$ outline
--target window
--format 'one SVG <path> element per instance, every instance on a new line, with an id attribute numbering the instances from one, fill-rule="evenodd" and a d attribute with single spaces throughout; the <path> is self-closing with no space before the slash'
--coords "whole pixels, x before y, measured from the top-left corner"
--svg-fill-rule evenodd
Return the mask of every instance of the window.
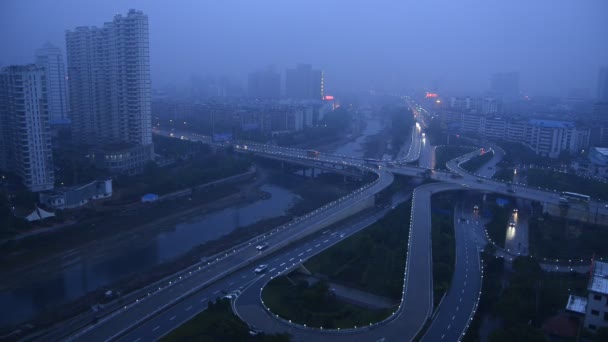
<path id="1" fill-rule="evenodd" d="M 590 324 L 588 327 L 590 328 L 588 329 L 595 330 L 597 329 L 597 326 L 593 324 Z"/>
<path id="2" fill-rule="evenodd" d="M 608 321 L 608 312 L 604 312 L 604 321 Z"/>
<path id="3" fill-rule="evenodd" d="M 599 311 L 597 310 L 591 310 L 591 314 L 595 316 L 598 316 L 599 315 Z"/>
<path id="4" fill-rule="evenodd" d="M 594 294 L 594 300 L 601 300 L 601 296 L 596 294 L 595 296 Z"/>

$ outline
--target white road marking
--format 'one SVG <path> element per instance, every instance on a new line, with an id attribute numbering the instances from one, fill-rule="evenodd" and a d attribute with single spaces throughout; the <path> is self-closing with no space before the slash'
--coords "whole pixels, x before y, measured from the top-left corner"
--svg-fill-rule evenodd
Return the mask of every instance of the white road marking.
<path id="1" fill-rule="evenodd" d="M 207 297 L 204 298 L 199 301 L 201 302 L 205 302 L 203 301 L 207 300 Z"/>
<path id="2" fill-rule="evenodd" d="M 323 243 L 325 243 L 329 242 L 329 240 L 324 240 Z"/>
<path id="3" fill-rule="evenodd" d="M 272 269 L 268 272 L 272 272 L 277 269 L 275 268 Z"/>
<path id="4" fill-rule="evenodd" d="M 449 330 L 451 326 L 451 324 L 447 326 L 447 330 Z"/>
<path id="5" fill-rule="evenodd" d="M 285 262 L 283 262 L 283 263 L 278 266 L 284 266 L 285 264 Z"/>
<path id="6" fill-rule="evenodd" d="M 247 275 L 243 275 L 245 276 L 242 276 L 242 280 L 243 279 L 247 278 Z"/>
<path id="7" fill-rule="evenodd" d="M 299 257 L 303 255 L 305 253 L 301 253 L 297 256 Z"/>
<path id="8" fill-rule="evenodd" d="M 216 290 L 216 291 L 212 293 L 215 294 L 216 294 L 220 292 L 220 290 Z"/>
<path id="9" fill-rule="evenodd" d="M 168 320 L 171 321 L 173 320 L 177 317 L 175 315 L 173 316 Z"/>
<path id="10" fill-rule="evenodd" d="M 453 321 L 455 319 L 455 315 L 453 315 L 452 318 Z"/>
<path id="11" fill-rule="evenodd" d="M 137 338 L 134 342 L 137 342 L 141 340 L 141 338 Z"/>
<path id="12" fill-rule="evenodd" d="M 331 234 L 332 236 L 338 233 L 336 232 L 335 232 Z"/>
<path id="13" fill-rule="evenodd" d="M 309 252 L 313 249 L 309 249 L 305 252 Z"/>
<path id="14" fill-rule="evenodd" d="M 190 306 L 186 308 L 185 311 L 189 311 L 192 307 L 193 306 Z"/>
<path id="15" fill-rule="evenodd" d="M 314 248 L 317 248 L 321 245 L 319 244 L 318 244 L 314 246 L 316 247 Z"/>
<path id="16" fill-rule="evenodd" d="M 292 258 L 288 260 L 290 261 L 290 262 L 294 260 L 294 258 Z"/>
<path id="17" fill-rule="evenodd" d="M 153 332 L 159 329 L 159 326 L 157 326 L 151 331 Z"/>

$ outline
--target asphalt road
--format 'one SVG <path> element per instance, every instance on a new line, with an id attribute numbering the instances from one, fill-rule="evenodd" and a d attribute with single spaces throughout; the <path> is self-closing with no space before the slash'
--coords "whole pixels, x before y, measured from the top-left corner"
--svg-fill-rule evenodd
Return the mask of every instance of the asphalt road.
<path id="1" fill-rule="evenodd" d="M 455 269 L 452 280 L 451 286 L 439 305 L 438 310 L 429 329 L 422 339 L 424 341 L 458 341 L 463 337 L 478 301 L 481 289 L 482 273 L 478 246 L 475 239 L 476 217 L 470 208 L 463 208 L 460 204 L 455 211 L 454 220 L 456 255 Z"/>
<path id="2" fill-rule="evenodd" d="M 293 335 L 295 341 L 408 341 L 414 338 L 431 314 L 433 301 L 432 294 L 432 275 L 430 241 L 431 234 L 430 209 L 430 198 L 433 193 L 442 191 L 462 189 L 459 184 L 439 183 L 422 185 L 415 190 L 414 195 L 409 245 L 406 265 L 403 301 L 393 319 L 382 325 L 369 329 L 360 329 L 349 332 L 335 332 L 330 334 L 319 329 L 311 329 L 288 324 L 267 313 L 263 307 L 260 298 L 260 291 L 269 279 L 262 278 L 253 283 L 251 287 L 242 292 L 236 301 L 235 306 L 240 317 L 249 324 L 268 333 L 287 332 Z"/>

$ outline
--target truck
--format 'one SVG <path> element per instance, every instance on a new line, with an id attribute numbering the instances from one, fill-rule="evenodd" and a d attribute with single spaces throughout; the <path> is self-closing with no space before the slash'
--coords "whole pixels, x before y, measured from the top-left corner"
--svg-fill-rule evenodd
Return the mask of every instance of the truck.
<path id="1" fill-rule="evenodd" d="M 307 156 L 309 157 L 316 158 L 320 155 L 320 152 L 318 151 L 312 150 L 308 150 L 307 152 Z"/>

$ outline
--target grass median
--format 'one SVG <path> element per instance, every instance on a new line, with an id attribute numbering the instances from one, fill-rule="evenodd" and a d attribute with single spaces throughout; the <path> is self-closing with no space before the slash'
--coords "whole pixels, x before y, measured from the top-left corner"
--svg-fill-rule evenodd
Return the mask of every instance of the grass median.
<path id="1" fill-rule="evenodd" d="M 431 206 L 433 210 L 431 216 L 432 230 L 431 228 L 432 244 L 433 278 L 433 293 L 434 307 L 436 308 L 438 304 L 451 285 L 455 262 L 455 242 L 453 218 L 453 214 L 454 204 L 458 198 L 457 193 L 451 192 L 446 192 L 433 195 L 431 201 Z"/>
<path id="2" fill-rule="evenodd" d="M 274 313 L 285 319 L 309 326 L 329 328 L 349 328 L 367 325 L 383 320 L 393 312 L 401 299 L 403 287 L 403 277 L 407 248 L 411 205 L 411 201 L 407 201 L 388 213 L 385 217 L 366 229 L 348 238 L 309 260 L 304 266 L 320 280 L 312 284 L 286 277 L 274 278 L 265 288 L 262 295 L 265 303 Z M 350 288 L 386 298 L 395 303 L 394 307 L 374 309 L 348 303 L 335 296 L 329 285 L 332 281 Z"/>
<path id="3" fill-rule="evenodd" d="M 475 148 L 462 146 L 456 146 L 451 145 L 447 146 L 438 146 L 435 150 L 436 165 L 436 169 L 441 170 L 446 170 L 446 163 L 451 160 L 471 152 L 475 150 Z"/>
<path id="4" fill-rule="evenodd" d="M 477 156 L 476 156 L 465 162 L 460 165 L 463 169 L 471 173 L 475 173 L 476 172 L 483 166 L 493 158 L 494 154 L 493 150 L 491 153 L 485 153 L 481 155 Z"/>

